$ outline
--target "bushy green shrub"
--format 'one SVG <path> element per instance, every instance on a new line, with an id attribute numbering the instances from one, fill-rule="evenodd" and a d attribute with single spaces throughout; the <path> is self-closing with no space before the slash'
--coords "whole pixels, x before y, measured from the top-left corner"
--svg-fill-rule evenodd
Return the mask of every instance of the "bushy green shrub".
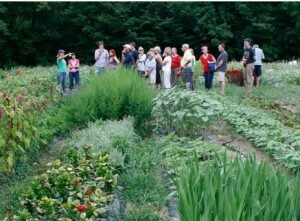
<path id="1" fill-rule="evenodd" d="M 126 116 L 133 116 L 135 120 L 135 127 L 138 133 L 144 135 L 149 131 L 149 127 L 147 121 L 151 116 L 151 112 L 153 104 L 153 100 L 155 93 L 153 89 L 147 86 L 146 82 L 144 81 L 131 71 L 120 68 L 114 71 L 109 71 L 99 76 L 94 76 L 91 80 L 86 89 L 80 92 L 69 100 L 66 108 L 67 112 L 66 120 L 75 124 L 86 124 L 89 120 L 102 119 L 104 120 L 109 119 L 120 119 Z"/>
<path id="2" fill-rule="evenodd" d="M 264 162 L 258 164 L 253 158 L 249 158 L 242 160 L 237 158 L 235 161 L 225 161 L 218 165 L 212 164 L 200 165 L 197 159 L 187 167 L 181 171 L 177 184 L 177 189 L 179 200 L 179 205 L 180 219 L 189 221 L 210 220 L 239 220 L 243 221 L 258 220 L 264 220 L 268 221 L 279 220 L 289 220 L 293 221 L 300 220 L 300 195 L 299 187 L 300 179 L 297 177 L 291 180 L 272 168 Z"/>
<path id="3" fill-rule="evenodd" d="M 106 205 L 113 200 L 112 191 L 117 181 L 117 176 L 115 168 L 109 162 L 109 154 L 104 152 L 96 154 L 92 154 L 91 146 L 87 145 L 83 148 L 85 153 L 81 154 L 70 148 L 67 155 L 70 162 L 64 164 L 58 160 L 48 164 L 48 170 L 44 173 L 36 177 L 31 184 L 29 189 L 22 196 L 20 202 L 20 208 L 7 216 L 5 220 L 88 220 L 96 220 L 106 215 L 107 209 Z"/>

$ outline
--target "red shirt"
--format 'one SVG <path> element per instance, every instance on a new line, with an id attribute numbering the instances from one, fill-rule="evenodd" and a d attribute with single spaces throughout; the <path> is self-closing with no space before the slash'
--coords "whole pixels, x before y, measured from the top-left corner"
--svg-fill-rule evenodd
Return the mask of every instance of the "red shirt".
<path id="1" fill-rule="evenodd" d="M 214 59 L 213 55 L 210 54 L 209 53 L 205 59 L 203 55 L 200 56 L 199 60 L 200 60 L 202 64 L 203 72 L 205 73 L 209 72 L 208 62 L 210 62 L 214 60 L 213 57 Z"/>
<path id="2" fill-rule="evenodd" d="M 68 64 L 69 68 L 69 72 L 70 72 L 74 73 L 78 71 L 80 64 L 80 63 L 79 59 L 74 59 L 76 60 L 70 59 L 69 58 Z M 71 68 L 72 67 L 74 68 Z"/>
<path id="3" fill-rule="evenodd" d="M 181 60 L 181 59 L 179 55 L 177 54 L 173 55 L 173 53 L 171 57 L 172 59 L 171 69 L 172 69 L 180 68 L 181 64 L 180 66 Z"/>

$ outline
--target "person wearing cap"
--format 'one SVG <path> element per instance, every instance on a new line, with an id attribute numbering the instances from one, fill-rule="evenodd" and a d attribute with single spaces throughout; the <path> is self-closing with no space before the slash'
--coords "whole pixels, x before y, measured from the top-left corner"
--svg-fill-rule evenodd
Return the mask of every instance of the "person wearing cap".
<path id="1" fill-rule="evenodd" d="M 184 53 L 183 57 L 181 60 L 181 65 L 183 76 L 183 81 L 185 82 L 185 86 L 187 90 L 191 90 L 192 74 L 192 64 L 193 56 L 189 48 L 189 45 L 187 44 L 183 44 L 182 46 L 182 50 Z"/>
<path id="2" fill-rule="evenodd" d="M 137 68 L 137 69 L 139 76 L 141 76 L 142 77 L 145 73 L 145 62 L 147 57 L 145 53 L 144 54 L 144 49 L 141 47 L 139 47 L 138 50 L 139 53 L 137 61 L 135 65 Z"/>
<path id="3" fill-rule="evenodd" d="M 254 46 L 253 44 L 253 48 L 255 52 L 255 56 L 254 69 L 253 76 L 254 74 L 254 84 L 257 88 L 258 87 L 260 82 L 260 78 L 262 74 L 262 60 L 265 59 L 265 56 L 262 49 L 259 48 L 259 45 L 255 44 Z"/>
<path id="4" fill-rule="evenodd" d="M 70 90 L 73 90 L 74 88 L 74 81 L 75 79 L 75 84 L 77 88 L 79 85 L 79 70 L 80 62 L 78 58 L 77 60 L 75 53 L 70 53 L 71 55 L 71 59 L 68 60 L 69 76 L 70 86 Z"/>
<path id="5" fill-rule="evenodd" d="M 105 72 L 108 66 L 109 60 L 109 55 L 108 51 L 104 48 L 104 42 L 100 41 L 99 44 L 99 48 L 95 50 L 95 54 L 94 56 L 96 63 L 95 61 L 95 65 L 97 69 L 97 73 L 100 74 Z"/>
<path id="6" fill-rule="evenodd" d="M 243 62 L 243 75 L 245 90 L 244 94 L 247 98 L 248 97 L 251 95 L 253 84 L 253 74 L 255 58 L 255 53 L 253 49 L 251 47 L 252 40 L 250 38 L 246 38 L 244 41 L 244 51 L 242 60 Z"/>
<path id="7" fill-rule="evenodd" d="M 172 62 L 171 53 L 171 47 L 166 47 L 163 54 L 164 60 L 162 62 L 163 80 L 164 88 L 166 89 L 170 89 L 171 87 L 171 66 Z"/>
<path id="8" fill-rule="evenodd" d="M 181 58 L 180 57 L 177 53 L 177 49 L 174 47 L 172 48 L 172 52 L 171 59 L 172 57 L 171 74 L 171 83 L 172 87 L 176 86 L 178 83 L 178 75 L 180 67 Z"/>
<path id="9" fill-rule="evenodd" d="M 122 58 L 122 62 L 125 68 L 130 69 L 131 69 L 133 64 L 134 60 L 133 56 L 131 52 L 131 46 L 129 44 L 125 44 L 124 46 L 123 44 Z"/>
<path id="10" fill-rule="evenodd" d="M 71 55 L 67 54 L 66 55 L 64 50 L 59 50 L 58 52 L 56 64 L 57 64 L 58 74 L 57 73 L 58 82 L 61 87 L 62 91 L 62 93 L 65 93 L 66 91 L 66 83 L 67 67 L 65 58 Z"/>
<path id="11" fill-rule="evenodd" d="M 220 52 L 220 54 L 217 59 L 216 65 L 216 69 L 218 72 L 218 78 L 220 91 L 222 95 L 225 93 L 225 74 L 227 67 L 228 59 L 228 55 L 226 51 L 225 50 L 225 45 L 226 44 L 222 43 L 220 45 L 219 43 L 218 49 Z"/>
<path id="12" fill-rule="evenodd" d="M 201 49 L 203 54 L 200 56 L 199 61 L 202 63 L 203 75 L 205 79 L 205 88 L 208 90 L 212 89 L 214 73 L 215 69 L 213 66 L 215 64 L 216 60 L 212 54 L 208 53 L 208 48 L 207 46 L 203 46 Z"/>

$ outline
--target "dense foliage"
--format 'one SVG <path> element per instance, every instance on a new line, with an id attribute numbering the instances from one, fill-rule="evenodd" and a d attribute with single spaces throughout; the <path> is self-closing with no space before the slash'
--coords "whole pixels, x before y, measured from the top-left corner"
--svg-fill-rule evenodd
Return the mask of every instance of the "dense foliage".
<path id="1" fill-rule="evenodd" d="M 81 155 L 74 149 L 70 149 L 68 154 L 69 162 L 65 164 L 57 160 L 48 164 L 48 171 L 35 178 L 27 192 L 23 194 L 20 208 L 16 215 L 7 218 L 7 220 L 63 220 L 67 221 L 74 220 L 85 220 L 90 221 L 100 217 L 104 217 L 107 209 L 105 206 L 114 199 L 111 194 L 112 190 L 116 183 L 116 176 L 114 167 L 108 162 L 109 156 L 107 153 L 92 154 L 92 146 L 86 145 L 83 149 L 85 153 Z"/>
<path id="2" fill-rule="evenodd" d="M 115 48 L 120 56 L 121 47 L 125 42 L 134 41 L 139 45 L 143 45 L 146 49 L 157 44 L 163 47 L 171 45 L 179 48 L 183 42 L 188 42 L 195 50 L 198 55 L 201 44 L 209 44 L 212 52 L 217 52 L 217 44 L 221 41 L 226 43 L 230 58 L 241 59 L 242 41 L 245 37 L 250 37 L 264 49 L 267 60 L 287 59 L 299 56 L 298 46 L 300 29 L 299 10 L 300 4 L 296 2 L 260 3 L 252 3 L 238 2 L 234 3 L 206 2 L 193 2 L 161 3 L 157 2 L 145 3 L 130 2 L 122 3 L 113 3 L 103 2 L 99 3 L 59 2 L 32 2 L 28 3 L 4 2 L 0 4 L 0 66 L 5 67 L 20 65 L 53 64 L 58 49 L 63 48 L 69 51 L 76 51 L 84 63 L 92 63 L 94 50 L 97 46 L 96 41 L 105 40 L 107 48 Z"/>
<path id="3" fill-rule="evenodd" d="M 267 221 L 276 220 L 288 220 L 295 221 L 300 219 L 299 188 L 300 177 L 290 180 L 264 162 L 258 163 L 254 160 L 250 158 L 243 160 L 238 158 L 233 161 L 220 161 L 218 165 L 213 163 L 200 165 L 195 158 L 188 167 L 182 170 L 176 182 L 179 201 L 180 220 L 198 221 L 199 220 L 248 220 L 263 220 Z"/>

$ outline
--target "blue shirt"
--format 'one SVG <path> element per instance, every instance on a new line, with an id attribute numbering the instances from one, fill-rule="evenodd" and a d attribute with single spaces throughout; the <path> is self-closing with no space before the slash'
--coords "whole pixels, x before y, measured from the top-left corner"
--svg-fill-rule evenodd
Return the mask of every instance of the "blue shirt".
<path id="1" fill-rule="evenodd" d="M 133 56 L 131 52 L 126 52 L 128 53 L 124 54 L 124 58 L 125 56 L 124 61 L 124 66 L 127 68 L 131 68 L 132 64 L 134 60 Z"/>

